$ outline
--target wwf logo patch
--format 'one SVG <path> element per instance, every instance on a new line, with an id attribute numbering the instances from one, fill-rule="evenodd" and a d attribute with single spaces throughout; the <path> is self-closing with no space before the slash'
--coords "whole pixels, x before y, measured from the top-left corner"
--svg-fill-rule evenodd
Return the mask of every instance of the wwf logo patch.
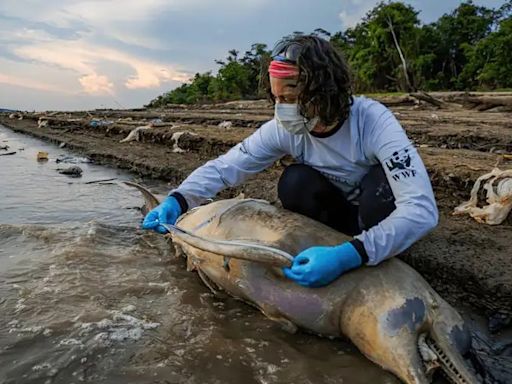
<path id="1" fill-rule="evenodd" d="M 412 177 L 415 177 L 417 172 L 414 168 L 414 166 L 412 163 L 412 156 L 416 155 L 410 149 L 406 148 L 399 151 L 395 151 L 389 159 L 385 163 L 392 177 L 396 181 Z"/>

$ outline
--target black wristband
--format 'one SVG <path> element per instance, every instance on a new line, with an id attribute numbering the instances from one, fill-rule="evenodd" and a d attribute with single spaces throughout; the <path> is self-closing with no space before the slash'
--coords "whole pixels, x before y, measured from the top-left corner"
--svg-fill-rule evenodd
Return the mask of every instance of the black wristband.
<path id="1" fill-rule="evenodd" d="M 369 259 L 366 251 L 363 244 L 360 240 L 356 239 L 354 239 L 349 242 L 352 244 L 359 254 L 362 260 L 362 264 L 364 264 L 368 263 Z"/>
<path id="2" fill-rule="evenodd" d="M 169 195 L 175 198 L 178 202 L 180 206 L 181 210 L 181 214 L 184 214 L 188 209 L 188 204 L 186 200 L 183 196 L 183 195 L 178 192 L 174 192 Z"/>

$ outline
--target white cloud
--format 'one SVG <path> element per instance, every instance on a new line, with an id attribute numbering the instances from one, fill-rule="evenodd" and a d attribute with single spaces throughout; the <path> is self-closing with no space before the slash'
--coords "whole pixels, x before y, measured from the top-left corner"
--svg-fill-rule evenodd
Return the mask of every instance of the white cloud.
<path id="1" fill-rule="evenodd" d="M 169 48 L 170 40 L 160 36 L 149 36 L 146 27 L 150 25 L 156 16 L 166 12 L 170 15 L 175 15 L 194 12 L 208 12 L 209 8 L 221 9 L 226 8 L 226 13 L 233 11 L 242 14 L 246 13 L 255 8 L 260 8 L 269 4 L 271 0 L 246 0 L 242 2 L 236 0 L 173 0 L 68 0 L 58 3 L 54 1 L 31 1 L 30 7 L 26 5 L 27 1 L 11 0 L 1 0 L 0 5 L 0 13 L 32 21 L 42 22 L 62 28 L 75 28 L 79 23 L 89 28 L 94 34 L 109 36 L 130 45 L 134 45 L 154 49 L 162 49 Z"/>
<path id="2" fill-rule="evenodd" d="M 21 87 L 26 90 L 31 89 L 43 91 L 56 92 L 67 96 L 73 94 L 77 94 L 76 90 L 79 86 L 77 79 L 70 71 L 62 71 L 62 69 L 28 61 L 19 61 L 12 59 L 2 58 L 0 55 L 0 84 L 9 85 Z M 4 86 L 0 86 L 1 93 L 4 93 Z"/>
<path id="3" fill-rule="evenodd" d="M 114 85 L 106 76 L 98 75 L 94 73 L 92 74 L 85 75 L 79 78 L 79 81 L 83 88 L 86 93 L 93 94 L 113 94 Z"/>
<path id="4" fill-rule="evenodd" d="M 66 88 L 43 82 L 33 79 L 29 77 L 22 77 L 10 74 L 4 74 L 0 73 L 0 84 L 4 84 L 19 87 L 26 88 L 43 91 L 53 92 L 57 92 L 63 94 L 71 94 Z"/>
<path id="5" fill-rule="evenodd" d="M 112 79 L 108 79 L 105 75 L 99 72 L 99 68 L 102 61 L 110 61 L 131 67 L 135 74 L 123 80 L 124 87 L 131 89 L 159 87 L 163 82 L 174 81 L 184 82 L 190 77 L 189 73 L 176 70 L 170 64 L 157 62 L 134 56 L 118 50 L 93 45 L 86 42 L 70 41 L 53 41 L 30 45 L 26 45 L 14 48 L 15 54 L 22 58 L 44 63 L 51 66 L 55 66 L 75 72 L 84 92 L 91 93 L 113 93 L 114 83 Z"/>
<path id="6" fill-rule="evenodd" d="M 45 73 L 54 69 L 66 70 L 68 83 L 70 73 L 74 79 L 68 87 L 78 94 L 81 86 L 82 92 L 97 95 L 113 95 L 117 89 L 121 93 L 123 87 L 130 90 L 161 87 L 162 84 L 170 82 L 186 82 L 192 74 L 177 70 L 172 63 L 153 60 L 129 53 L 120 48 L 111 48 L 104 46 L 105 36 L 110 42 L 119 40 L 130 46 L 138 46 L 147 49 L 165 50 L 174 44 L 179 43 L 179 39 L 170 39 L 160 35 L 150 35 L 147 27 L 155 16 L 165 12 L 171 15 L 191 9 L 205 10 L 210 7 L 230 7 L 227 9 L 249 9 L 267 4 L 269 0 L 251 0 L 240 4 L 234 0 L 221 0 L 215 3 L 208 0 L 148 0 L 143 2 L 131 0 L 69 0 L 63 3 L 51 0 L 46 2 L 31 2 L 30 7 L 17 0 L 3 0 L 0 4 L 0 14 L 5 14 L 9 18 L 8 27 L 0 28 L 7 51 L 19 57 L 23 60 L 32 62 L 32 71 L 25 64 L 24 73 L 12 66 L 4 71 L 3 82 L 6 78 L 17 79 L 15 83 L 24 83 L 24 86 L 36 89 L 55 89 L 54 83 L 46 83 L 42 75 L 39 80 L 30 79 L 27 73 L 35 72 Z M 102 72 L 101 62 L 110 61 L 132 69 L 132 74 L 123 78 L 110 76 Z M 62 33 L 64 37 L 55 36 Z"/>
<path id="7" fill-rule="evenodd" d="M 342 24 L 342 29 L 350 28 L 355 26 L 365 16 L 367 12 L 377 5 L 378 1 L 376 0 L 346 0 L 342 2 L 342 11 L 338 14 Z"/>

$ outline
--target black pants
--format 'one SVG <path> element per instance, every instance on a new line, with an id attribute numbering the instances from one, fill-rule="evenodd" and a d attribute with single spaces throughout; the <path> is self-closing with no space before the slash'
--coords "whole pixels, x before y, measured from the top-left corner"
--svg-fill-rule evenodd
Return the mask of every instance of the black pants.
<path id="1" fill-rule="evenodd" d="M 377 224 L 389 215 L 395 208 L 394 197 L 381 165 L 373 166 L 363 178 L 360 185 L 359 206 L 349 203 L 341 191 L 318 171 L 304 164 L 292 164 L 286 168 L 280 178 L 278 185 L 278 195 L 284 208 L 312 218 L 348 235 L 354 235 Z"/>

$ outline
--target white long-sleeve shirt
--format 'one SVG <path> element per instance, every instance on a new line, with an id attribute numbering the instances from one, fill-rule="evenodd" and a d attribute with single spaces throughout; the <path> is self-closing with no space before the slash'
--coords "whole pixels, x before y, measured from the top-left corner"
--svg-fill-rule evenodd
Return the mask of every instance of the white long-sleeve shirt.
<path id="1" fill-rule="evenodd" d="M 191 208 L 213 197 L 224 188 L 239 185 L 249 177 L 263 170 L 285 155 L 292 155 L 296 161 L 310 166 L 319 171 L 343 192 L 348 200 L 356 204 L 355 198 L 360 182 L 371 166 L 381 163 L 395 198 L 396 209 L 384 220 L 354 237 L 362 243 L 368 257 L 368 265 L 374 265 L 403 251 L 437 225 L 438 212 L 430 181 L 424 165 L 416 149 L 391 111 L 379 102 L 363 97 L 355 97 L 349 117 L 335 133 L 327 137 L 317 137 L 310 134 L 292 134 L 278 125 L 274 119 L 266 123 L 251 135 L 224 154 L 198 168 L 187 177 L 179 187 L 170 193 L 177 192 L 183 196 Z"/>

